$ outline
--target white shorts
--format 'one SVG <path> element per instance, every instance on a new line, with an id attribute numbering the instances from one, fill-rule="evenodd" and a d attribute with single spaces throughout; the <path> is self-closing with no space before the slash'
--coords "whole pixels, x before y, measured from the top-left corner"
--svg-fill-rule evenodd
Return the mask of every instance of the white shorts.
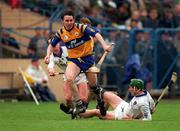
<path id="1" fill-rule="evenodd" d="M 123 100 L 116 108 L 114 111 L 115 113 L 115 120 L 120 120 L 125 116 L 126 112 L 126 110 L 129 104 L 125 101 Z"/>
<path id="2" fill-rule="evenodd" d="M 76 78 L 74 82 L 77 86 L 78 84 L 86 82 L 87 84 L 87 79 L 85 73 L 80 73 Z M 64 74 L 63 77 L 64 81 L 66 81 L 67 80 Z"/>

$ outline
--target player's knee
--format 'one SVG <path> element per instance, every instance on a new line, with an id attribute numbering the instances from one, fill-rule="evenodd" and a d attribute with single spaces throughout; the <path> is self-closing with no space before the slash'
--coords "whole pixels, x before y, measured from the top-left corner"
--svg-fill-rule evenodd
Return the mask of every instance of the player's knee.
<path id="1" fill-rule="evenodd" d="M 68 77 L 66 81 L 69 83 L 73 83 L 73 78 L 69 77 L 69 79 Z"/>
<path id="2" fill-rule="evenodd" d="M 68 75 L 65 76 L 66 80 L 67 83 L 72 83 L 74 80 L 72 76 Z"/>

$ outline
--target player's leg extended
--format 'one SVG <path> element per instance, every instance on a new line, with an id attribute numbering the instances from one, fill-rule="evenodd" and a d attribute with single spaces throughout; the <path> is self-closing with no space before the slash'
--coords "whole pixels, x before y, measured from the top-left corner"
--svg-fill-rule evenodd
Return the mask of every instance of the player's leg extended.
<path id="1" fill-rule="evenodd" d="M 69 62 L 66 69 L 65 75 L 67 80 L 66 80 L 65 84 L 73 90 L 75 96 L 76 93 L 77 95 L 75 97 L 76 101 L 75 99 L 76 108 L 76 112 L 78 113 L 83 112 L 85 112 L 85 108 L 86 109 L 82 101 L 79 97 L 77 90 L 77 89 L 74 85 L 74 81 L 77 76 L 80 72 L 80 68 L 75 64 L 71 62 Z"/>
<path id="2" fill-rule="evenodd" d="M 79 84 L 78 86 L 76 85 L 75 84 L 73 89 L 72 87 L 73 92 L 73 96 L 75 100 L 76 112 L 73 113 L 78 114 L 84 112 L 85 112 L 85 111 L 87 107 L 87 96 L 85 91 L 83 90 L 86 90 L 81 87 L 80 92 L 79 89 Z"/>
<path id="3" fill-rule="evenodd" d="M 66 82 L 65 80 L 64 83 L 64 88 L 63 86 L 64 94 L 64 98 L 67 106 L 71 108 L 73 107 L 72 96 L 72 91 L 70 86 L 69 88 L 69 86 Z"/>
<path id="4" fill-rule="evenodd" d="M 72 95 L 75 96 L 76 99 L 78 96 L 78 94 L 77 89 L 76 91 L 73 83 L 74 79 L 75 76 L 73 75 L 77 75 L 75 73 L 71 73 L 70 69 L 71 70 L 71 67 L 72 69 L 73 70 L 75 70 L 74 67 L 72 67 L 71 66 L 70 64 L 68 67 L 67 65 L 66 74 L 64 77 L 64 88 L 63 86 L 64 92 L 64 98 L 66 102 L 66 105 L 62 104 L 60 104 L 60 109 L 64 111 L 64 112 L 68 114 L 70 113 L 70 109 L 73 108 Z"/>
<path id="5" fill-rule="evenodd" d="M 103 96 L 103 100 L 107 103 L 109 103 L 114 110 L 123 100 L 118 96 L 112 92 L 107 91 L 105 92 L 104 92 Z"/>
<path id="6" fill-rule="evenodd" d="M 97 84 L 98 83 L 97 80 L 97 74 L 95 73 L 86 73 L 87 78 L 89 83 L 90 88 L 92 91 L 92 92 L 96 94 L 97 98 L 98 105 L 100 110 L 101 115 L 105 116 L 106 114 L 106 110 L 104 106 L 104 102 L 102 96 L 103 98 L 103 93 L 106 91 Z"/>
<path id="7" fill-rule="evenodd" d="M 83 82 L 81 83 L 80 83 L 77 85 L 78 87 L 79 96 L 80 98 L 83 102 L 87 109 L 88 105 L 88 100 L 89 90 L 87 82 Z"/>
<path id="8" fill-rule="evenodd" d="M 103 117 L 98 109 L 92 109 L 90 110 L 86 110 L 86 112 L 85 113 L 81 113 L 80 116 L 84 118 L 90 118 L 95 116 L 105 120 L 114 120 L 115 118 L 114 112 L 112 111 L 107 111 L 106 115 L 104 116 Z"/>
<path id="9" fill-rule="evenodd" d="M 64 112 L 68 114 L 70 114 L 72 111 L 69 109 L 73 108 L 72 96 L 72 92 L 70 87 L 66 84 L 66 78 L 64 81 L 63 91 L 64 89 L 64 95 L 65 103 L 67 104 L 61 103 L 60 105 L 60 109 Z"/>

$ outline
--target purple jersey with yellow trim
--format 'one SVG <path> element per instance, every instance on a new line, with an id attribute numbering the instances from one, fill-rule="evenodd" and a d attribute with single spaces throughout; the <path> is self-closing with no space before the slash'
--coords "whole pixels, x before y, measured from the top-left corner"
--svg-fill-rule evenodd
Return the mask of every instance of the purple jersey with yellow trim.
<path id="1" fill-rule="evenodd" d="M 56 45 L 58 41 L 62 40 L 65 44 L 68 50 L 68 57 L 71 58 L 79 58 L 87 56 L 93 54 L 94 41 L 93 40 L 91 37 L 91 36 L 95 36 L 98 31 L 91 28 L 86 25 L 75 23 L 73 28 L 69 31 L 68 31 L 63 27 L 57 32 L 55 38 L 51 41 L 51 45 L 54 46 Z"/>

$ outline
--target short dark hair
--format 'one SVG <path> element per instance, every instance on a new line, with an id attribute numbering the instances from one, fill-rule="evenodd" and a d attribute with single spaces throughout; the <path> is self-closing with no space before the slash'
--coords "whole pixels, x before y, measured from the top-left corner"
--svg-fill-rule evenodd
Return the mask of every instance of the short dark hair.
<path id="1" fill-rule="evenodd" d="M 74 14 L 72 10 L 64 10 L 61 14 L 61 19 L 63 20 L 65 15 L 73 16 L 74 19 Z"/>

